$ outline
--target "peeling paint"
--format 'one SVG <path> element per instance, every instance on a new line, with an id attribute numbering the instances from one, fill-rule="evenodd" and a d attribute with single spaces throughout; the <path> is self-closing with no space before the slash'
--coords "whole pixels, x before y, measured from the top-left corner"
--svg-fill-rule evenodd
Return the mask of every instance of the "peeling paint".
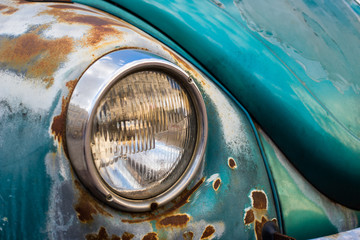
<path id="1" fill-rule="evenodd" d="M 205 180 L 205 178 L 202 178 L 196 185 L 189 190 L 187 189 L 183 191 L 180 195 L 171 202 L 172 206 L 168 209 L 164 209 L 164 207 L 159 208 L 156 212 L 143 213 L 137 214 L 132 214 L 132 215 L 131 219 L 122 219 L 122 222 L 127 223 L 138 223 L 142 222 L 155 220 L 172 213 L 181 207 L 185 204 L 189 202 L 189 200 L 192 195 L 202 184 Z M 137 218 L 136 220 L 136 216 L 140 216 L 145 214 L 145 218 Z"/>
<path id="2" fill-rule="evenodd" d="M 164 218 L 159 221 L 159 225 L 165 227 L 185 227 L 187 223 L 188 223 L 190 219 L 189 215 L 185 214 L 176 214 L 178 215 L 174 215 L 168 216 Z"/>
<path id="3" fill-rule="evenodd" d="M 221 184 L 221 180 L 222 179 L 218 178 L 213 182 L 213 188 L 215 191 L 219 191 L 218 190 Z"/>
<path id="4" fill-rule="evenodd" d="M 253 225 L 254 233 L 257 240 L 262 240 L 262 229 L 264 225 L 268 220 L 268 201 L 266 193 L 262 190 L 254 190 L 250 193 L 249 197 L 251 200 L 251 207 L 246 208 L 245 211 L 243 219 L 245 225 L 248 226 Z M 273 218 L 275 219 L 270 220 L 273 221 L 276 225 L 277 223 L 277 219 Z"/>
<path id="5" fill-rule="evenodd" d="M 78 219 L 83 223 L 88 223 L 93 221 L 93 215 L 100 214 L 101 214 L 105 216 L 112 217 L 112 215 L 104 210 L 96 200 L 91 196 L 89 194 L 80 184 L 76 179 L 74 182 L 75 186 L 79 192 L 79 195 L 78 202 L 74 207 L 77 214 Z"/>
<path id="6" fill-rule="evenodd" d="M 54 82 L 54 78 L 52 77 L 57 69 L 59 68 L 60 64 L 66 60 L 68 55 L 73 49 L 73 40 L 70 38 L 65 36 L 58 39 L 46 39 L 42 38 L 38 35 L 38 31 L 40 31 L 47 26 L 43 26 L 16 38 L 7 37 L 9 38 L 4 37 L 0 38 L 0 64 L 7 65 L 10 69 L 19 73 L 25 72 L 25 75 L 29 78 L 35 78 L 40 79 L 45 85 L 47 89 L 52 86 Z"/>
<path id="7" fill-rule="evenodd" d="M 184 240 L 193 240 L 194 234 L 193 232 L 189 231 L 185 232 L 184 231 L 183 236 Z"/>
<path id="8" fill-rule="evenodd" d="M 151 232 L 153 233 L 149 233 L 145 235 L 142 239 L 143 240 L 158 240 L 159 239 L 157 235 L 157 233 Z"/>
<path id="9" fill-rule="evenodd" d="M 229 158 L 228 159 L 228 166 L 232 169 L 238 168 L 237 167 L 237 165 L 235 160 L 233 160 L 235 159 L 231 157 Z"/>
<path id="10" fill-rule="evenodd" d="M 201 237 L 201 239 L 208 239 L 215 233 L 215 229 L 214 226 L 210 225 L 208 225 L 205 229 Z"/>
<path id="11" fill-rule="evenodd" d="M 106 227 L 101 227 L 98 233 L 94 233 L 88 234 L 85 236 L 86 240 L 121 240 L 121 238 L 119 236 L 115 235 L 111 235 L 111 238 L 108 234 L 105 228 Z"/>
<path id="12" fill-rule="evenodd" d="M 267 197 L 264 191 L 260 190 L 255 190 L 251 192 L 252 206 L 257 209 L 264 210 L 268 209 L 267 208 Z"/>

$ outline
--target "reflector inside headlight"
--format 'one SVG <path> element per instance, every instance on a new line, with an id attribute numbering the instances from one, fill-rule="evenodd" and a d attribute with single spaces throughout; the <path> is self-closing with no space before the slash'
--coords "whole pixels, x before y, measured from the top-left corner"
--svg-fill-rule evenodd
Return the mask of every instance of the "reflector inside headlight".
<path id="1" fill-rule="evenodd" d="M 101 176 L 108 185 L 122 196 L 129 198 L 140 199 L 149 198 L 162 192 L 171 186 L 181 175 L 189 163 L 194 149 L 197 132 L 197 126 L 195 113 L 192 102 L 187 93 L 175 79 L 164 73 L 156 71 L 141 71 L 129 75 L 117 82 L 101 100 L 94 117 L 91 138 L 91 150 L 96 167 Z"/>

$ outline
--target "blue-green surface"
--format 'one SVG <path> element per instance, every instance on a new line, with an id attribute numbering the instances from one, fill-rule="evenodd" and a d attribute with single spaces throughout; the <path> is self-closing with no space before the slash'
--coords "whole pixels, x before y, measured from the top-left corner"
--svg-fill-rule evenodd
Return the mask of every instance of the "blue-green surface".
<path id="1" fill-rule="evenodd" d="M 318 1 L 279 1 L 269 4 L 259 4 L 255 1 L 150 1 L 139 0 L 135 1 L 110 1 L 153 26 L 148 28 L 142 21 L 102 1 L 93 1 L 92 5 L 119 16 L 151 33 L 167 44 L 172 41 L 176 43 L 213 75 L 239 100 L 307 179 L 330 198 L 353 208 L 360 208 L 360 204 L 357 200 L 360 196 L 360 163 L 359 116 L 359 83 L 357 63 L 360 55 L 359 42 L 359 7 L 355 2 L 349 1 L 324 2 Z"/>

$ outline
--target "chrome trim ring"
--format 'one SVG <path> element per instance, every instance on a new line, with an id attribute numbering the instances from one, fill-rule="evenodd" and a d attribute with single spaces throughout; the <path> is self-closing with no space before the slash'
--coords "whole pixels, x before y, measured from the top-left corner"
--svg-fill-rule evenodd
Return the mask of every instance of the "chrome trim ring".
<path id="1" fill-rule="evenodd" d="M 205 105 L 201 94 L 196 85 L 186 72 L 176 65 L 162 58 L 147 52 L 139 50 L 120 50 L 108 54 L 102 57 L 95 62 L 87 69 L 79 80 L 72 94 L 67 111 L 66 130 L 66 135 L 67 147 L 70 159 L 77 175 L 83 184 L 99 199 L 114 207 L 122 210 L 136 212 L 149 211 L 154 204 L 160 206 L 165 204 L 180 194 L 190 183 L 200 168 L 204 154 L 207 140 L 207 118 Z M 181 177 L 168 189 L 164 192 L 154 197 L 147 199 L 137 200 L 121 197 L 104 182 L 98 172 L 93 161 L 90 146 L 90 141 L 91 127 L 95 113 L 101 99 L 116 82 L 126 76 L 132 73 L 146 70 L 157 70 L 173 76 L 181 86 L 185 88 L 189 94 L 193 103 L 196 114 L 197 122 L 197 138 L 192 158 Z"/>

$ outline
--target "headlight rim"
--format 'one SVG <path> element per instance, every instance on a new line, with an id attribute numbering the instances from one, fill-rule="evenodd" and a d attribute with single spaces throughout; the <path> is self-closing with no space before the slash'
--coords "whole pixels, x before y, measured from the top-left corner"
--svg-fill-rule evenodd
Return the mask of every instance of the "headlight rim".
<path id="1" fill-rule="evenodd" d="M 139 212 L 151 210 L 151 204 L 156 203 L 157 207 L 163 205 L 178 196 L 190 183 L 194 178 L 201 166 L 205 150 L 207 139 L 207 118 L 205 105 L 200 92 L 192 78 L 183 70 L 178 66 L 165 59 L 142 50 L 127 49 L 111 52 L 96 61 L 87 69 L 79 80 L 74 90 L 69 103 L 66 125 L 66 129 L 67 147 L 69 152 L 70 160 L 78 176 L 83 184 L 94 194 L 101 200 L 117 208 L 128 211 Z M 90 145 L 90 141 L 92 123 L 97 107 L 102 99 L 111 88 L 121 79 L 135 72 L 144 71 L 149 71 L 157 70 L 165 73 L 175 78 L 178 83 L 187 91 L 193 103 L 196 114 L 197 124 L 197 137 L 193 154 L 191 159 L 184 172 L 174 184 L 165 191 L 154 197 L 138 200 L 121 197 L 103 180 L 95 166 L 92 156 Z M 83 110 L 86 110 L 81 118 L 81 127 L 80 131 L 73 127 L 72 121 L 77 119 L 73 112 L 77 105 Z M 101 69 L 101 66 L 109 66 L 110 63 L 114 64 L 107 70 L 107 77 L 96 76 L 97 72 Z M 97 92 L 93 89 L 87 97 L 93 100 L 86 103 L 83 99 L 87 88 L 98 88 Z M 90 83 L 97 80 L 96 85 Z M 79 133 L 74 137 L 74 131 Z M 81 151 L 77 150 L 80 146 Z"/>

